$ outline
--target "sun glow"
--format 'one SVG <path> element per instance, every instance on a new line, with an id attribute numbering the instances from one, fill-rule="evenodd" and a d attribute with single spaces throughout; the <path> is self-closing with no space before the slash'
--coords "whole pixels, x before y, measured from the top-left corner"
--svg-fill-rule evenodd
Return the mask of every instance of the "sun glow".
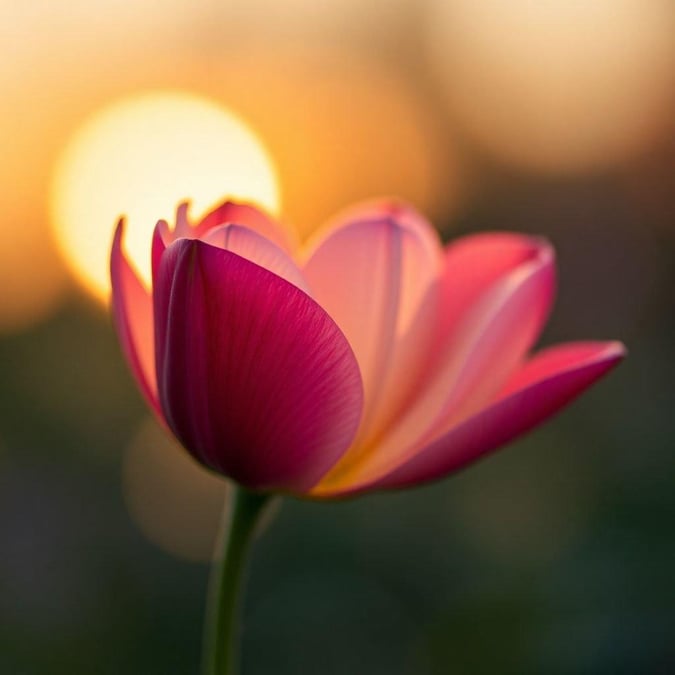
<path id="1" fill-rule="evenodd" d="M 254 202 L 274 213 L 278 212 L 280 204 L 279 185 L 272 159 L 254 132 L 234 114 L 214 102 L 184 92 L 151 92 L 116 102 L 96 113 L 76 132 L 60 157 L 53 176 L 50 202 L 51 218 L 60 250 L 77 279 L 98 298 L 105 299 L 109 292 L 108 256 L 114 226 L 121 214 L 127 217 L 126 248 L 143 278 L 149 282 L 151 233 L 158 218 L 172 219 L 176 204 L 185 198 L 191 201 L 194 216 L 226 197 Z"/>

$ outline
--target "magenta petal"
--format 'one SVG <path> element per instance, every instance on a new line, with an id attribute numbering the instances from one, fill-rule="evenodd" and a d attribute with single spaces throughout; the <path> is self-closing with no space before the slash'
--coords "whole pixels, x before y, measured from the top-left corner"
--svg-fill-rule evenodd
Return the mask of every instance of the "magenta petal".
<path id="1" fill-rule="evenodd" d="M 154 321 L 151 295 L 145 288 L 127 259 L 122 249 L 123 221 L 119 221 L 115 232 L 110 259 L 113 316 L 124 354 L 138 383 L 143 394 L 152 407 L 159 413 L 155 372 L 154 335 Z"/>
<path id="2" fill-rule="evenodd" d="M 167 221 L 161 220 L 156 225 L 153 234 L 151 253 L 152 274 L 154 278 L 157 273 L 162 256 L 167 246 L 174 240 Z"/>
<path id="3" fill-rule="evenodd" d="M 155 315 L 157 330 L 157 369 L 161 405 L 170 428 L 200 462 L 252 489 L 275 489 L 303 492 L 315 484 L 334 464 L 350 444 L 359 424 L 363 399 L 359 369 L 349 343 L 328 314 L 305 293 L 278 276 L 229 251 L 195 240 L 178 240 L 163 255 L 155 281 Z"/>
<path id="4" fill-rule="evenodd" d="M 528 431 L 564 407 L 621 361 L 625 354 L 625 349 L 619 342 L 605 343 L 572 343 L 550 348 L 537 355 L 508 383 L 503 392 L 492 405 L 452 429 L 425 447 L 405 463 L 369 487 L 374 488 L 398 488 L 441 478 Z"/>

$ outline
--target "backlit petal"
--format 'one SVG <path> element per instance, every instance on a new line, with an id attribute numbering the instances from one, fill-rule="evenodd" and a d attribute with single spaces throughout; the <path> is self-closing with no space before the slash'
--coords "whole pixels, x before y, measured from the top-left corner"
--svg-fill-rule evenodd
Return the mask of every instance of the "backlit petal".
<path id="1" fill-rule="evenodd" d="M 204 242 L 232 252 L 257 264 L 285 279 L 310 295 L 308 285 L 302 273 L 290 256 L 269 240 L 252 230 L 238 225 L 222 225 L 210 230 L 201 238 Z"/>
<path id="2" fill-rule="evenodd" d="M 414 232 L 425 241 L 425 246 L 429 248 L 436 248 L 441 245 L 438 233 L 428 220 L 412 206 L 404 201 L 394 198 L 381 198 L 365 201 L 352 205 L 335 216 L 326 226 L 325 231 L 337 229 L 354 222 L 392 219 L 405 228 Z M 318 236 L 323 235 L 319 231 Z"/>
<path id="3" fill-rule="evenodd" d="M 424 347 L 422 334 L 427 335 L 433 327 L 433 321 L 417 321 L 423 303 L 438 274 L 440 263 L 440 245 L 433 230 L 424 234 L 390 217 L 374 220 L 338 223 L 313 245 L 304 271 L 315 297 L 341 327 L 354 349 L 363 376 L 366 399 L 363 426 L 366 434 L 375 420 L 383 415 L 390 394 L 399 395 L 401 378 L 416 368 L 409 355 L 415 353 L 414 349 L 403 352 L 400 345 Z M 415 333 L 415 340 L 411 340 L 410 333 Z"/>
<path id="4" fill-rule="evenodd" d="M 294 251 L 296 244 L 291 232 L 262 210 L 250 204 L 226 201 L 205 215 L 194 227 L 193 237 L 201 238 L 212 228 L 227 224 L 235 224 L 243 226 L 270 240 L 287 252 Z"/>

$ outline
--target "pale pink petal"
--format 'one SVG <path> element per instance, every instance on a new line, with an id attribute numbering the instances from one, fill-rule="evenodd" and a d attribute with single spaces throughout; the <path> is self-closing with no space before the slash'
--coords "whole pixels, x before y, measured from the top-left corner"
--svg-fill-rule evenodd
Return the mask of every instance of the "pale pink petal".
<path id="1" fill-rule="evenodd" d="M 352 346 L 361 370 L 365 393 L 365 418 L 378 391 L 393 348 L 400 295 L 400 272 L 402 252 L 402 230 L 389 220 L 353 223 L 330 233 L 312 252 L 303 270 L 317 300 L 338 324 Z"/>
<path id="2" fill-rule="evenodd" d="M 160 402 L 168 424 L 187 449 L 201 462 L 252 489 L 304 492 L 316 483 L 348 447 L 358 427 L 363 399 L 362 387 L 357 363 L 347 340 L 327 313 L 304 292 L 271 272 L 231 252 L 199 241 L 179 239 L 165 251 L 154 281 L 154 300 L 157 331 L 157 359 Z"/>
<path id="3" fill-rule="evenodd" d="M 311 294 L 303 274 L 289 255 L 269 240 L 249 229 L 238 225 L 223 225 L 209 230 L 202 238 L 204 242 L 232 252 L 267 269 L 288 281 L 307 293 Z"/>
<path id="4" fill-rule="evenodd" d="M 201 238 L 211 229 L 221 225 L 232 224 L 240 225 L 256 232 L 288 252 L 295 250 L 297 243 L 293 237 L 293 233 L 260 209 L 250 204 L 226 201 L 205 215 L 194 227 L 192 237 Z"/>
<path id="5" fill-rule="evenodd" d="M 397 488 L 441 478 L 480 458 L 486 453 L 529 431 L 568 404 L 621 361 L 625 355 L 625 349 L 621 343 L 573 343 L 547 349 L 532 359 L 512 380 L 492 405 L 461 423 L 425 447 L 408 461 L 371 484 L 369 488 Z"/>
<path id="6" fill-rule="evenodd" d="M 426 247 L 436 249 L 441 243 L 437 232 L 428 220 L 411 205 L 397 198 L 387 197 L 360 202 L 345 209 L 331 219 L 325 229 L 330 230 L 339 228 L 353 222 L 392 219 L 402 226 L 417 233 L 424 241 Z M 323 233 L 319 232 L 319 237 Z"/>
<path id="7" fill-rule="evenodd" d="M 409 226 L 389 216 L 377 220 L 335 223 L 315 246 L 304 270 L 315 296 L 342 328 L 354 349 L 361 369 L 366 397 L 361 429 L 351 449 L 323 480 L 328 484 L 336 482 L 366 455 L 372 442 L 393 420 L 420 378 L 434 337 L 437 292 L 436 283 L 440 271 L 441 245 L 433 230 L 424 231 L 422 225 Z"/>
<path id="8" fill-rule="evenodd" d="M 549 246 L 542 245 L 531 258 L 497 280 L 462 318 L 451 334 L 446 345 L 430 360 L 437 365 L 422 386 L 413 392 L 414 398 L 411 404 L 381 438 L 374 440 L 356 463 L 332 482 L 324 480 L 323 485 L 332 489 L 341 489 L 346 485 L 373 481 L 410 457 L 426 442 L 482 408 L 493 398 L 520 364 L 536 339 L 547 317 L 554 290 L 553 253 Z"/>
<path id="9" fill-rule="evenodd" d="M 333 235 L 358 223 L 371 222 L 392 222 L 404 232 L 403 244 L 405 249 L 401 261 L 402 268 L 401 280 L 405 291 L 401 293 L 398 315 L 398 334 L 402 335 L 410 329 L 431 284 L 441 272 L 441 242 L 438 233 L 426 218 L 405 202 L 392 198 L 384 198 L 358 203 L 344 210 L 332 219 L 310 242 L 308 248 L 314 253 L 321 245 L 330 241 Z M 346 267 L 342 274 L 349 274 L 349 260 Z"/>
<path id="10" fill-rule="evenodd" d="M 339 223 L 314 245 L 303 271 L 317 300 L 337 322 L 352 345 L 362 372 L 366 399 L 363 424 L 368 427 L 373 411 L 379 406 L 381 395 L 386 394 L 390 368 L 395 362 L 394 357 L 398 340 L 411 329 L 415 315 L 438 271 L 440 249 L 431 245 L 415 231 L 388 217 L 378 220 Z"/>
<path id="11" fill-rule="evenodd" d="M 154 321 L 151 295 L 143 285 L 124 253 L 122 243 L 124 222 L 120 219 L 115 232 L 111 253 L 110 268 L 111 272 L 113 316 L 124 354 L 144 396 L 153 408 L 159 413 L 155 372 L 154 331 Z"/>

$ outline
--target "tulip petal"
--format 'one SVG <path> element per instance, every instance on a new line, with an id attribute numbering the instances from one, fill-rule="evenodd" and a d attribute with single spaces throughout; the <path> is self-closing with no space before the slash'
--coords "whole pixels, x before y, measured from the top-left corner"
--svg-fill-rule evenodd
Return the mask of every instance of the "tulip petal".
<path id="1" fill-rule="evenodd" d="M 280 277 L 234 253 L 196 240 L 180 239 L 165 250 L 154 282 L 158 380 L 161 404 L 168 424 L 185 446 L 199 461 L 252 489 L 302 492 L 314 485 L 345 451 L 357 431 L 363 402 L 363 393 L 358 366 L 347 340 L 327 313 L 303 292 Z"/>
<path id="2" fill-rule="evenodd" d="M 156 225 L 153 234 L 151 252 L 152 274 L 154 278 L 157 273 L 162 256 L 167 246 L 171 244 L 173 240 L 173 235 L 170 230 L 168 223 L 163 220 L 159 220 Z"/>
<path id="3" fill-rule="evenodd" d="M 180 237 L 185 237 L 189 238 L 194 237 L 194 229 L 192 225 L 188 214 L 190 207 L 190 203 L 188 200 L 183 202 L 179 203 L 176 210 L 174 231 L 171 233 L 167 231 L 165 234 L 170 234 L 170 239 L 165 237 L 164 241 L 167 246 L 174 240 Z"/>
<path id="4" fill-rule="evenodd" d="M 420 385 L 411 404 L 381 438 L 374 438 L 357 462 L 339 476 L 332 472 L 333 481 L 323 480 L 322 487 L 331 490 L 340 490 L 351 484 L 370 483 L 411 457 L 421 445 L 478 411 L 490 402 L 517 368 L 539 334 L 548 314 L 554 291 L 554 268 L 553 253 L 550 247 L 542 245 L 530 258 L 496 281 L 464 315 L 447 339 L 447 344 L 437 348 L 430 362 L 428 379 Z"/>
<path id="5" fill-rule="evenodd" d="M 514 376 L 491 406 L 466 420 L 425 447 L 405 463 L 368 487 L 372 488 L 397 488 L 441 478 L 478 459 L 486 453 L 527 432 L 560 410 L 620 362 L 625 355 L 625 349 L 621 343 L 585 343 L 566 344 L 547 349 L 536 355 Z"/>
<path id="6" fill-rule="evenodd" d="M 439 413 L 437 423 L 445 428 L 481 408 L 499 390 L 521 363 L 539 336 L 548 318 L 555 294 L 555 269 L 554 250 L 542 241 L 537 249 L 533 247 L 530 256 L 496 282 L 476 300 L 471 309 L 464 311 L 446 338 L 450 357 L 444 359 L 446 366 L 439 369 L 440 373 L 437 383 L 439 394 L 451 380 L 453 384 Z"/>
<path id="7" fill-rule="evenodd" d="M 543 240 L 509 232 L 488 232 L 461 237 L 446 247 L 444 259 L 444 268 L 442 276 L 442 298 L 441 335 L 445 338 L 482 296 L 501 278 L 535 256 L 541 248 L 547 246 Z"/>
<path id="8" fill-rule="evenodd" d="M 208 231 L 208 232 L 201 240 L 207 243 L 232 252 L 267 269 L 290 282 L 308 294 L 310 294 L 308 285 L 302 273 L 290 256 L 269 240 L 249 229 L 241 226 L 231 224 L 219 226 Z"/>
<path id="9" fill-rule="evenodd" d="M 412 210 L 401 211 L 402 219 L 386 214 L 381 219 L 358 221 L 336 221 L 314 248 L 305 267 L 305 272 L 315 296 L 342 328 L 354 349 L 362 373 L 366 398 L 361 429 L 351 449 L 321 482 L 329 485 L 339 482 L 368 454 L 372 439 L 380 435 L 403 407 L 422 374 L 434 336 L 437 292 L 436 282 L 440 271 L 442 248 L 437 234 L 421 217 L 414 219 Z M 366 209 L 356 212 L 378 214 Z"/>
<path id="10" fill-rule="evenodd" d="M 409 204 L 397 198 L 381 198 L 361 202 L 341 211 L 337 216 L 333 217 L 323 231 L 328 231 L 338 229 L 348 224 L 360 221 L 393 220 L 405 228 L 414 232 L 424 240 L 427 248 L 435 249 L 441 244 L 438 234 L 433 226 L 425 217 Z M 319 232 L 317 236 L 321 237 L 323 233 Z"/>
<path id="11" fill-rule="evenodd" d="M 366 397 L 363 424 L 366 428 L 386 388 L 390 368 L 396 366 L 394 357 L 398 339 L 410 330 L 421 302 L 434 279 L 440 263 L 440 247 L 430 244 L 415 231 L 388 217 L 377 220 L 338 223 L 314 245 L 303 271 L 317 300 L 337 322 L 352 345 L 361 369 Z"/>
<path id="12" fill-rule="evenodd" d="M 296 244 L 289 231 L 263 211 L 250 204 L 226 201 L 215 208 L 204 216 L 194 227 L 192 237 L 201 238 L 210 230 L 221 225 L 232 224 L 243 226 L 270 240 L 286 251 L 294 251 Z"/>
<path id="13" fill-rule="evenodd" d="M 115 231 L 110 260 L 113 316 L 124 354 L 138 383 L 143 394 L 152 407 L 159 413 L 155 372 L 154 333 L 154 321 L 151 295 L 142 283 L 124 254 L 122 243 L 124 222 L 120 220 Z"/>

